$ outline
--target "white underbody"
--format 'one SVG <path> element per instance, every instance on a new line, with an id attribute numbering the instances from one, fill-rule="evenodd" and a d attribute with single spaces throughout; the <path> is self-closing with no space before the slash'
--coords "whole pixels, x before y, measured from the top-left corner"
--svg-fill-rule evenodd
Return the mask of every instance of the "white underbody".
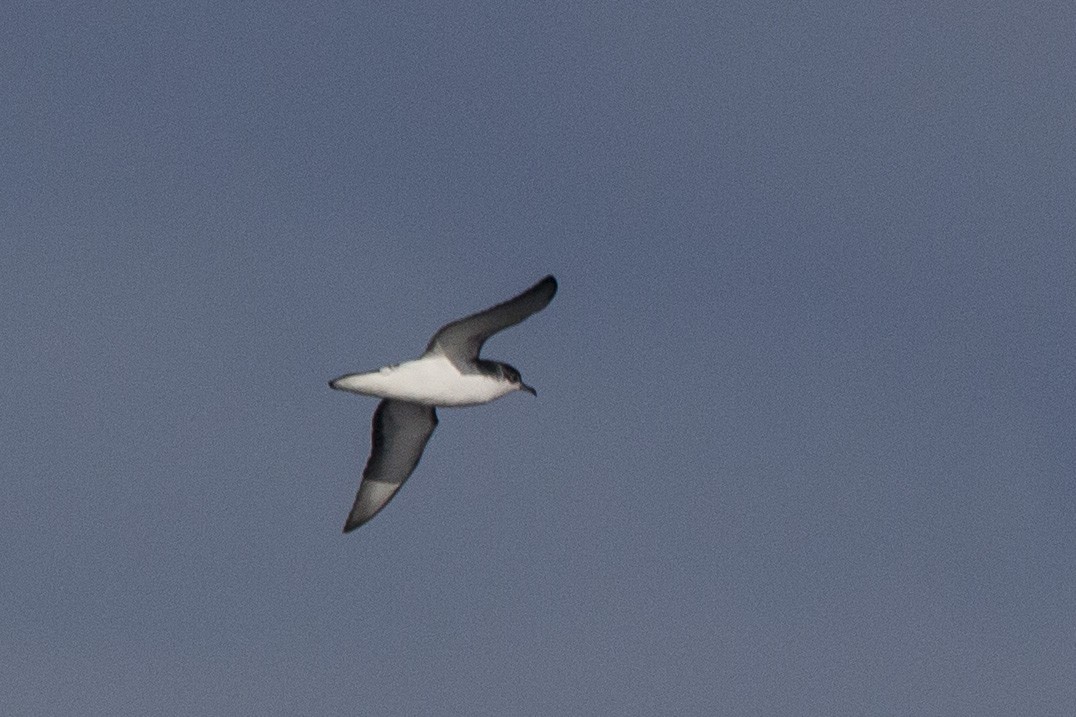
<path id="1" fill-rule="evenodd" d="M 486 403 L 520 388 L 505 380 L 481 374 L 462 374 L 448 358 L 438 354 L 430 354 L 415 360 L 382 368 L 376 371 L 345 376 L 333 382 L 333 387 L 356 393 L 435 406 L 466 406 Z"/>

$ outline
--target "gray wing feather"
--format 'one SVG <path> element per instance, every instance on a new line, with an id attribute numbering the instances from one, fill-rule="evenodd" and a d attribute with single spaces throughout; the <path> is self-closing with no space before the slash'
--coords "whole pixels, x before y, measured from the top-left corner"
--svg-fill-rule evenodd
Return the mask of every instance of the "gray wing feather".
<path id="1" fill-rule="evenodd" d="M 373 518 L 391 499 L 417 466 L 425 446 L 438 422 L 434 407 L 389 399 L 380 402 L 373 416 L 372 439 L 372 451 L 365 468 L 354 504 L 345 524 L 344 533 L 349 532 Z"/>
<path id="2" fill-rule="evenodd" d="M 495 333 L 521 322 L 531 315 L 545 308 L 551 301 L 557 290 L 557 283 L 553 276 L 547 276 L 532 287 L 515 297 L 495 306 L 445 325 L 434 334 L 427 347 L 426 353 L 440 352 L 455 363 L 472 361 L 477 357 L 484 342 Z"/>

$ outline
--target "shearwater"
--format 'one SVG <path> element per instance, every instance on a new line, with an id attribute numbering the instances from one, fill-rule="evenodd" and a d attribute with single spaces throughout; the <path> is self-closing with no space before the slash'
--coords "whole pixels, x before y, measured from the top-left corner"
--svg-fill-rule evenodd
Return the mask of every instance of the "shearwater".
<path id="1" fill-rule="evenodd" d="M 332 388 L 382 398 L 374 413 L 372 431 L 372 450 L 365 467 L 355 501 L 345 523 L 344 532 L 349 532 L 369 521 L 387 504 L 414 470 L 438 421 L 435 406 L 453 407 L 483 404 L 515 391 L 525 391 L 537 396 L 535 389 L 523 383 L 519 371 L 507 363 L 478 358 L 485 341 L 498 332 L 523 321 L 549 304 L 558 288 L 554 276 L 546 276 L 532 287 L 510 300 L 445 325 L 434 334 L 421 358 L 373 371 L 344 375 L 328 383 Z"/>

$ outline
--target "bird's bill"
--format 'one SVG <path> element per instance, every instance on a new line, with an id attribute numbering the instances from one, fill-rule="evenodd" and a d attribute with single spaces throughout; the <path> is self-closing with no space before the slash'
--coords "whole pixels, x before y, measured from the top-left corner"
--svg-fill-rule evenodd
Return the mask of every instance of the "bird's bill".
<path id="1" fill-rule="evenodd" d="M 534 396 L 537 396 L 537 391 L 532 387 L 521 382 L 520 385 L 520 390 L 525 391 L 529 393 Z"/>

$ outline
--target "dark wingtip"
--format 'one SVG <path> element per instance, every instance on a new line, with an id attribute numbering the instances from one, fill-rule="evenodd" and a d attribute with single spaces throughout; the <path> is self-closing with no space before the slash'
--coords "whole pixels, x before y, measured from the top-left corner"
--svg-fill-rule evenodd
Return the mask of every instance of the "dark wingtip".
<path id="1" fill-rule="evenodd" d="M 552 274 L 546 276 L 538 282 L 535 285 L 532 289 L 541 289 L 548 292 L 550 301 L 555 295 L 558 288 L 558 282 Z"/>

